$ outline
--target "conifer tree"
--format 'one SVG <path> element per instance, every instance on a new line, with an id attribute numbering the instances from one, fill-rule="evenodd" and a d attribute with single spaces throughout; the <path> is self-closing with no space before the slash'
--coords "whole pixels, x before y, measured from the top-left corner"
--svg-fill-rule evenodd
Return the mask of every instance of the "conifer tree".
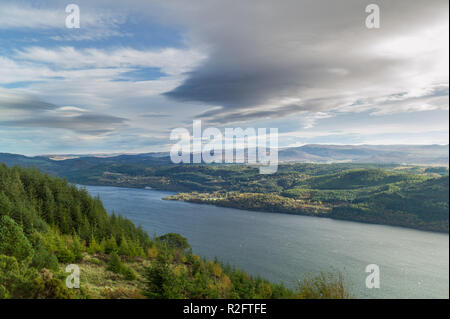
<path id="1" fill-rule="evenodd" d="M 18 260 L 22 260 L 31 255 L 33 251 L 32 247 L 30 243 L 24 234 L 22 229 L 13 219 L 8 216 L 2 216 L 0 219 L 0 254 L 16 257 Z"/>

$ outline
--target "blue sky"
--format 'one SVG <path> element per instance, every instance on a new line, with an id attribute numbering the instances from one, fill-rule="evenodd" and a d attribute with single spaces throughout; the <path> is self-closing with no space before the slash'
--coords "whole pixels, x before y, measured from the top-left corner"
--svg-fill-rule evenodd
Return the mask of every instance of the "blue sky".
<path id="1" fill-rule="evenodd" d="M 371 2 L 356 0 L 337 1 L 286 0 L 282 2 L 267 1 L 163 1 L 77 1 L 81 14 L 81 29 L 65 28 L 65 1 L 2 1 L 0 5 L 0 152 L 28 154 L 107 153 L 161 151 L 170 149 L 170 131 L 177 127 L 191 127 L 194 119 L 202 119 L 204 127 L 278 127 L 280 134 L 279 146 L 297 146 L 309 143 L 336 144 L 448 144 L 448 1 L 379 1 L 381 12 L 381 29 L 365 28 L 365 6 Z"/>

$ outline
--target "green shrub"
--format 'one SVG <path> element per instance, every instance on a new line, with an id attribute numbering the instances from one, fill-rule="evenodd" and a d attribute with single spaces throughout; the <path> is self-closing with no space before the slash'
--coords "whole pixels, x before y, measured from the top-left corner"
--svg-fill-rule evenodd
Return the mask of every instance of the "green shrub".
<path id="1" fill-rule="evenodd" d="M 86 259 L 87 262 L 93 264 L 98 265 L 102 265 L 103 263 L 102 261 L 97 258 L 93 257 L 88 257 L 90 258 Z"/>
<path id="2" fill-rule="evenodd" d="M 59 262 L 67 264 L 72 263 L 76 261 L 76 257 L 74 253 L 70 250 L 67 248 L 64 247 L 59 249 L 58 250 L 56 253 L 57 258 Z"/>
<path id="3" fill-rule="evenodd" d="M 34 286 L 32 291 L 33 295 L 32 297 L 36 299 L 71 299 L 72 295 L 68 288 L 64 285 L 62 281 L 56 278 L 54 278 L 52 273 L 48 269 L 43 269 L 39 277 L 34 280 Z"/>
<path id="4" fill-rule="evenodd" d="M 132 253 L 130 247 L 128 243 L 128 240 L 123 236 L 122 236 L 119 248 L 118 247 L 118 252 L 120 255 L 131 256 L 132 256 Z"/>
<path id="5" fill-rule="evenodd" d="M 157 299 L 171 299 L 184 298 L 182 286 L 180 282 L 170 266 L 170 260 L 168 254 L 165 252 L 161 252 L 158 256 L 156 262 L 149 267 L 146 272 L 146 288 L 144 292 L 144 295 L 150 298 Z"/>
<path id="6" fill-rule="evenodd" d="M 97 240 L 93 237 L 91 237 L 89 241 L 89 244 L 87 249 L 88 253 L 93 254 L 101 252 L 104 252 L 102 245 L 96 241 Z"/>
<path id="7" fill-rule="evenodd" d="M 124 277 L 127 281 L 128 280 L 132 281 L 137 279 L 136 273 L 130 268 L 124 265 L 122 268 L 121 273 Z"/>
<path id="8" fill-rule="evenodd" d="M 70 247 L 74 255 L 75 261 L 80 261 L 83 257 L 83 252 L 85 249 L 85 248 L 79 237 L 75 234 L 72 237 L 72 241 Z"/>
<path id="9" fill-rule="evenodd" d="M 10 297 L 8 290 L 2 285 L 0 285 L 0 299 L 9 299 Z"/>
<path id="10" fill-rule="evenodd" d="M 123 275 L 126 280 L 134 280 L 138 277 L 136 275 L 132 269 L 123 264 L 120 258 L 116 252 L 113 252 L 110 256 L 109 262 L 108 263 L 107 270 L 109 270 L 117 274 L 119 274 Z"/>
<path id="11" fill-rule="evenodd" d="M 123 264 L 120 258 L 116 252 L 112 252 L 114 253 L 111 253 L 108 263 L 108 265 L 107 269 L 115 273 L 120 273 L 121 270 L 123 266 Z"/>
<path id="12" fill-rule="evenodd" d="M 0 254 L 8 255 L 9 256 L 13 256 L 20 260 L 24 259 L 32 254 L 33 250 L 31 245 L 24 233 L 22 229 L 13 219 L 8 216 L 2 216 L 0 219 Z"/>
<path id="13" fill-rule="evenodd" d="M 168 233 L 157 238 L 157 241 L 158 240 L 165 244 L 170 248 L 182 250 L 185 250 L 192 247 L 188 243 L 187 239 L 179 234 L 175 233 Z"/>
<path id="14" fill-rule="evenodd" d="M 110 236 L 110 238 L 106 240 L 102 241 L 102 249 L 106 254 L 110 254 L 118 251 L 118 248 L 116 239 L 112 236 Z"/>
<path id="15" fill-rule="evenodd" d="M 17 261 L 15 257 L 0 255 L 0 297 L 7 298 L 32 298 L 32 293 L 34 285 L 34 280 L 38 275 L 37 271 L 33 268 L 30 268 L 22 262 Z"/>
<path id="16" fill-rule="evenodd" d="M 58 261 L 57 257 L 53 254 L 52 254 L 46 249 L 42 246 L 38 246 L 40 247 L 37 249 L 33 255 L 32 259 L 31 266 L 36 268 L 39 270 L 43 268 L 45 268 L 56 271 L 59 268 Z"/>
<path id="17" fill-rule="evenodd" d="M 307 277 L 299 283 L 299 299 L 347 299 L 351 298 L 351 297 L 344 285 L 343 278 L 341 274 L 336 275 L 332 274 L 327 274 L 322 273 L 318 276 L 314 277 Z"/>

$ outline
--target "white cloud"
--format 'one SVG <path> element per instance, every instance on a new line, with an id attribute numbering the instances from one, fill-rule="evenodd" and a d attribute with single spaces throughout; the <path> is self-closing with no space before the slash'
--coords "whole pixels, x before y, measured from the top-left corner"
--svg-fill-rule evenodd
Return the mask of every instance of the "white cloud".
<path id="1" fill-rule="evenodd" d="M 59 10 L 40 8 L 35 8 L 25 5 L 18 6 L 17 4 L 7 3 L 0 3 L 0 29 L 27 28 L 37 28 L 41 29 L 54 28 L 61 28 L 65 26 L 65 20 L 66 14 L 64 10 Z"/>
<path id="2" fill-rule="evenodd" d="M 103 49 L 76 49 L 72 47 L 59 47 L 52 49 L 37 47 L 30 47 L 17 52 L 13 57 L 0 57 L 0 84 L 11 84 L 23 82 L 32 82 L 25 86 L 14 91 L 40 96 L 43 100 L 50 100 L 60 105 L 87 105 L 92 108 L 112 108 L 120 102 L 122 107 L 130 107 L 135 99 L 150 97 L 169 91 L 180 85 L 185 78 L 184 74 L 198 65 L 204 56 L 196 51 L 188 49 L 176 49 L 138 50 L 130 48 L 122 48 L 113 50 Z M 159 78 L 148 80 L 144 78 L 135 80 L 128 72 L 141 70 L 143 68 L 155 68 L 160 70 L 164 75 Z"/>
<path id="3" fill-rule="evenodd" d="M 65 20 L 68 15 L 65 11 L 65 6 L 60 4 L 53 7 L 43 7 L 33 6 L 23 3 L 19 4 L 14 2 L 4 2 L 0 3 L 0 29 L 42 29 L 65 28 Z M 116 26 L 124 21 L 124 17 L 116 13 L 112 13 L 104 10 L 98 11 L 82 10 L 80 16 L 80 20 L 83 28 L 97 28 L 107 26 Z"/>
<path id="4" fill-rule="evenodd" d="M 37 81 L 45 79 L 49 77 L 57 76 L 57 72 L 51 70 L 47 67 L 42 65 L 32 64 L 25 62 L 20 63 L 9 58 L 0 56 L 0 83 L 5 84 L 19 82 Z"/>
<path id="5" fill-rule="evenodd" d="M 189 71 L 196 67 L 206 56 L 197 51 L 192 49 L 179 49 L 169 48 L 154 50 L 138 50 L 131 48 L 123 48 L 112 50 L 90 48 L 86 49 L 76 49 L 73 47 L 60 47 L 56 49 L 51 49 L 39 47 L 30 47 L 16 53 L 17 58 L 38 63 L 48 63 L 55 67 L 68 69 L 93 68 L 119 68 L 142 67 L 151 67 L 160 68 L 162 72 L 171 75 L 178 75 Z"/>
<path id="6" fill-rule="evenodd" d="M 77 29 L 67 29 L 65 24 L 68 14 L 65 10 L 65 5 L 70 3 L 63 4 L 55 2 L 49 1 L 45 7 L 38 4 L 33 5 L 21 2 L 20 4 L 14 1 L 3 0 L 0 4 L 0 30 L 12 30 L 31 31 L 43 35 L 47 38 L 56 41 L 90 41 L 112 37 L 119 37 L 130 36 L 130 33 L 120 31 L 119 27 L 127 21 L 127 15 L 119 11 L 114 11 L 107 9 L 109 7 L 96 9 L 85 3 L 80 6 L 80 22 L 81 28 Z"/>

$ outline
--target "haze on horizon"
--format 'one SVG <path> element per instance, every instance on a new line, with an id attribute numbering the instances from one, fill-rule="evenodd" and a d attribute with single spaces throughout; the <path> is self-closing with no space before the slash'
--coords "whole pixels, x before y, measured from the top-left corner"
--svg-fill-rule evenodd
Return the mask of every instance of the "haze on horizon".
<path id="1" fill-rule="evenodd" d="M 449 138 L 449 40 L 448 0 L 345 1 L 289 0 L 278 2 L 268 0 L 252 1 L 145 1 L 75 1 L 81 11 L 81 29 L 66 29 L 65 4 L 55 0 L 19 1 L 2 0 L 0 4 L 0 152 L 27 154 L 137 153 L 168 150 L 170 130 L 177 127 L 191 128 L 193 119 L 201 119 L 206 127 L 278 127 L 280 134 L 279 147 L 309 144 L 449 144 Z M 381 29 L 367 29 L 365 7 L 370 3 L 379 4 L 381 12 Z"/>

